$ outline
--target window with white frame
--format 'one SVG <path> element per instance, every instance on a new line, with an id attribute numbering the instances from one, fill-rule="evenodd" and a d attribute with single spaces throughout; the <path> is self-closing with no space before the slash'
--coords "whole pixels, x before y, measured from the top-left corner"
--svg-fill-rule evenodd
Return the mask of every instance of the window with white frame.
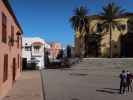
<path id="1" fill-rule="evenodd" d="M 35 53 L 39 53 L 41 46 L 35 45 L 37 46 L 32 46 L 34 47 L 34 51 Z"/>
<path id="2" fill-rule="evenodd" d="M 31 46 L 25 46 L 25 51 L 31 51 Z"/>

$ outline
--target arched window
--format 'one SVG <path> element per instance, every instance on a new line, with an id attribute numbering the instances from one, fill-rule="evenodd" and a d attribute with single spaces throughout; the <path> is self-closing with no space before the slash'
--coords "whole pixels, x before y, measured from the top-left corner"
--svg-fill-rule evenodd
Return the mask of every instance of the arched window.
<path id="1" fill-rule="evenodd" d="M 97 25 L 97 32 L 102 32 L 102 26 L 99 22 Z"/>

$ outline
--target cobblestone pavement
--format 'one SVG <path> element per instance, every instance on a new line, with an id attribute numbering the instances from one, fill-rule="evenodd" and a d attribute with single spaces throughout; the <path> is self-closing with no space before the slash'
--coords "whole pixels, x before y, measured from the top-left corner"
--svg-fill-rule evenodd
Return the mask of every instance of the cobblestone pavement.
<path id="1" fill-rule="evenodd" d="M 125 95 L 121 95 L 117 92 L 119 92 L 119 74 L 123 68 L 131 71 L 133 72 L 133 59 L 117 59 L 119 58 L 113 59 L 104 59 L 106 58 L 100 59 L 96 59 L 90 58 L 92 59 L 85 59 L 81 62 L 78 64 L 72 66 L 71 68 L 67 69 L 52 69 L 44 70 L 43 72 L 44 84 L 46 93 L 46 100 L 132 100 L 133 96 L 133 93 L 128 93 Z"/>
<path id="2" fill-rule="evenodd" d="M 42 100 L 42 93 L 41 82 L 40 75 L 39 71 L 24 71 L 19 79 L 20 80 L 17 80 L 15 84 L 14 83 L 14 87 L 9 91 L 9 94 L 2 100 Z"/>

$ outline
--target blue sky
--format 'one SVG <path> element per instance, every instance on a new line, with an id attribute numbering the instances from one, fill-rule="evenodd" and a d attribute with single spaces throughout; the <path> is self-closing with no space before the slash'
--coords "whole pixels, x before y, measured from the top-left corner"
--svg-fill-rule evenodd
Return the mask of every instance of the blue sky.
<path id="1" fill-rule="evenodd" d="M 24 36 L 28 36 L 29 37 L 34 36 L 38 36 L 45 39 L 46 41 L 50 42 L 54 41 L 59 42 L 65 46 L 68 44 L 73 44 L 74 40 L 73 36 L 74 34 L 74 33 L 69 22 L 69 18 L 73 15 L 73 12 L 74 8 L 79 6 L 82 5 L 86 6 L 88 8 L 88 12 L 90 15 L 99 13 L 101 11 L 101 7 L 106 4 L 110 2 L 114 2 L 119 5 L 123 7 L 122 8 L 126 10 L 126 11 L 133 12 L 133 6 L 132 8 L 133 1 L 131 0 L 9 0 L 14 11 L 20 24 L 21 25 L 24 32 Z"/>

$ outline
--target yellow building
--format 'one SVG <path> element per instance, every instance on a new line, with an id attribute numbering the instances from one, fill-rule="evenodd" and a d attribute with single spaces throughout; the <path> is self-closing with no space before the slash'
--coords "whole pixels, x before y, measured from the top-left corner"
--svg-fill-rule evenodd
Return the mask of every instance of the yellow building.
<path id="1" fill-rule="evenodd" d="M 133 14 L 131 13 L 127 13 L 123 15 L 118 17 L 116 20 L 120 22 L 121 24 L 120 23 L 122 30 L 120 31 L 116 28 L 112 29 L 112 33 L 111 46 L 111 51 L 112 57 L 133 57 L 133 52 L 132 54 L 133 46 L 133 26 L 132 28 L 133 24 Z M 89 20 L 89 32 L 90 36 L 92 34 L 98 34 L 102 37 L 100 37 L 100 41 L 98 41 L 100 45 L 98 46 L 100 47 L 96 48 L 95 49 L 98 49 L 98 53 L 100 53 L 98 55 L 102 57 L 109 57 L 110 41 L 110 37 L 109 32 L 108 32 L 104 30 L 103 30 L 99 32 L 101 24 L 103 21 L 100 16 L 88 16 Z M 88 49 L 89 51 L 95 51 L 94 50 L 94 49 L 90 48 L 88 48 Z M 89 43 L 88 42 L 87 46 L 90 47 Z M 82 42 L 81 44 L 83 44 Z M 93 43 L 92 45 L 94 45 Z M 79 48 L 78 46 L 77 48 Z M 81 46 L 80 48 L 82 48 Z M 90 49 L 93 49 L 90 50 L 89 49 Z M 82 52 L 81 50 L 80 52 Z"/>

